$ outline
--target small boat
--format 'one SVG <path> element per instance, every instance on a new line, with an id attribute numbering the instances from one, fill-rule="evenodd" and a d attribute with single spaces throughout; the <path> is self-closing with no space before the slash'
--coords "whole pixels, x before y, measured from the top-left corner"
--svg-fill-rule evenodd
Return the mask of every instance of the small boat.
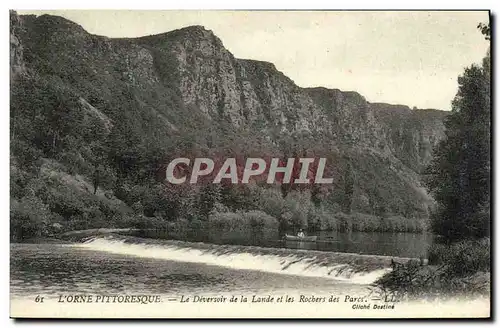
<path id="1" fill-rule="evenodd" d="M 303 241 L 314 242 L 317 240 L 317 236 L 306 236 L 302 237 L 291 235 L 286 234 L 285 237 L 286 240 L 295 241 Z"/>

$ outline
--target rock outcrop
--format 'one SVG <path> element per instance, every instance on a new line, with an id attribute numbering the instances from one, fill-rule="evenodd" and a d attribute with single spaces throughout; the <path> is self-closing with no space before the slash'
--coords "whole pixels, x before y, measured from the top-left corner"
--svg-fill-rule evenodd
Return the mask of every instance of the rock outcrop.
<path id="1" fill-rule="evenodd" d="M 111 121 L 128 120 L 145 133 L 191 135 L 194 143 L 206 148 L 229 147 L 236 144 L 240 138 L 259 149 L 283 154 L 285 147 L 301 153 L 311 151 L 330 154 L 335 160 L 337 179 L 333 191 L 341 200 L 344 190 L 343 183 L 345 174 L 354 176 L 351 210 L 379 215 L 401 215 L 407 217 L 425 218 L 432 200 L 420 183 L 420 173 L 432 158 L 432 149 L 444 136 L 444 120 L 446 112 L 429 109 L 411 109 L 405 106 L 371 103 L 358 93 L 322 88 L 300 88 L 271 63 L 236 58 L 225 48 L 222 41 L 210 31 L 200 26 L 192 26 L 162 34 L 131 39 L 114 39 L 89 34 L 82 27 L 61 17 L 44 15 L 38 17 L 11 15 L 11 73 L 13 78 L 23 71 L 56 80 L 78 94 L 87 108 Z"/>

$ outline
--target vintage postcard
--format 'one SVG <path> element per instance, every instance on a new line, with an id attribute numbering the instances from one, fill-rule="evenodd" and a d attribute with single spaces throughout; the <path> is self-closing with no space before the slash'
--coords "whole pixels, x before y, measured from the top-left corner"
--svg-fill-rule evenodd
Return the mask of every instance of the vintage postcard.
<path id="1" fill-rule="evenodd" d="M 10 10 L 10 317 L 20 318 L 490 318 L 491 96 L 490 11 L 166 11 L 84 10 L 36 11 Z"/>

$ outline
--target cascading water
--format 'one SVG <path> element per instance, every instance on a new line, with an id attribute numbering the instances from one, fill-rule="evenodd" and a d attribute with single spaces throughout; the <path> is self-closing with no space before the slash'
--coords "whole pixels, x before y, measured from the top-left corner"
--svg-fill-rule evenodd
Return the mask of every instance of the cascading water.
<path id="1" fill-rule="evenodd" d="M 168 260 L 172 261 L 196 263 L 219 266 L 240 270 L 253 270 L 274 273 L 303 276 L 329 278 L 356 284 L 370 284 L 391 270 L 390 263 L 393 257 L 317 251 L 249 246 L 221 245 L 175 241 L 163 241 L 132 237 L 110 235 L 109 236 L 92 237 L 75 246 L 97 251 L 101 251 L 118 254 Z M 410 260 L 406 258 L 397 258 L 399 262 Z"/>

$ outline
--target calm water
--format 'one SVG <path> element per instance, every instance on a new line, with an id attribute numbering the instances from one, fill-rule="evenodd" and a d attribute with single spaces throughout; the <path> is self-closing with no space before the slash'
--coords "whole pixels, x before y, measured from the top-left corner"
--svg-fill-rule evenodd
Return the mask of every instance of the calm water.
<path id="1" fill-rule="evenodd" d="M 318 240 L 325 240 L 325 242 L 319 242 L 308 246 L 318 250 L 368 254 L 383 255 L 402 257 L 415 257 L 426 256 L 427 250 L 432 240 L 432 235 L 426 234 L 402 233 L 377 233 L 355 232 L 348 233 L 332 232 L 320 232 L 318 235 Z"/>
<path id="2" fill-rule="evenodd" d="M 318 236 L 317 242 L 309 242 L 287 241 L 280 239 L 277 231 L 263 229 L 251 231 L 244 230 L 227 232 L 215 231 L 199 231 L 167 232 L 154 230 L 138 232 L 134 234 L 142 237 L 166 239 L 175 239 L 193 241 L 200 241 L 217 244 L 248 245 L 271 247 L 278 247 L 352 253 L 393 256 L 398 257 L 426 257 L 427 250 L 432 241 L 432 235 L 428 234 L 404 233 L 354 232 L 341 232 L 323 231 L 309 234 Z"/>

